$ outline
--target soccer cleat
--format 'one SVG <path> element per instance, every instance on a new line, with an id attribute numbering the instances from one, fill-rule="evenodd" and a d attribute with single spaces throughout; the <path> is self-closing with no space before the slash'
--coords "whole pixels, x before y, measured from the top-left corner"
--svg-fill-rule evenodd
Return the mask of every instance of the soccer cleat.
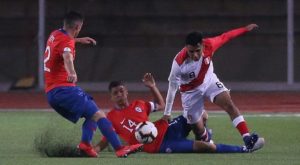
<path id="1" fill-rule="evenodd" d="M 127 157 L 128 155 L 142 150 L 143 144 L 134 144 L 136 145 L 124 146 L 115 152 L 117 157 Z"/>
<path id="2" fill-rule="evenodd" d="M 245 145 L 247 149 L 252 150 L 251 152 L 252 152 L 259 149 L 263 147 L 264 143 L 265 143 L 264 138 L 261 138 L 255 133 L 251 134 L 250 136 L 246 136 L 243 138 Z"/>
<path id="3" fill-rule="evenodd" d="M 91 144 L 84 142 L 80 142 L 80 143 L 77 147 L 79 150 L 81 155 L 90 157 L 94 157 L 94 158 L 98 157 L 98 155 L 96 151 L 94 149 Z"/>
<path id="4" fill-rule="evenodd" d="M 243 146 L 242 150 L 244 151 L 242 152 L 249 153 L 250 153 L 260 149 L 264 146 L 265 143 L 264 138 L 260 138 L 262 137 L 258 138 L 258 139 L 252 148 L 250 149 L 245 146 Z"/>

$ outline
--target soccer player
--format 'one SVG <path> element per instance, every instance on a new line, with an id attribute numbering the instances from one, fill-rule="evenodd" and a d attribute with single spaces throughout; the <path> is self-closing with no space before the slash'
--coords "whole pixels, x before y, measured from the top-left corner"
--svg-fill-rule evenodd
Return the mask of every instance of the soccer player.
<path id="1" fill-rule="evenodd" d="M 208 140 L 207 135 L 207 131 L 202 121 L 201 115 L 202 116 L 204 108 L 204 99 L 207 98 L 212 102 L 219 106 L 227 112 L 231 119 L 233 124 L 239 132 L 243 138 L 243 140 L 248 149 L 251 149 L 259 143 L 264 143 L 264 138 L 259 138 L 257 134 L 250 134 L 246 122 L 240 112 L 231 99 L 229 91 L 218 78 L 214 72 L 212 58 L 217 49 L 232 39 L 250 31 L 258 27 L 256 24 L 249 24 L 249 25 L 226 32 L 218 36 L 209 38 L 203 38 L 202 34 L 198 32 L 192 32 L 187 35 L 185 42 L 185 46 L 174 58 L 169 78 L 169 86 L 166 99 L 166 105 L 164 113 L 164 118 L 166 119 L 170 118 L 175 95 L 178 89 L 180 90 L 183 109 L 183 114 L 189 124 L 191 124 L 197 140 Z"/>
<path id="2" fill-rule="evenodd" d="M 129 154 L 138 150 L 142 145 L 124 146 L 122 145 L 113 129 L 110 121 L 106 117 L 104 112 L 99 110 L 92 97 L 83 91 L 80 87 L 76 86 L 77 76 L 74 66 L 75 50 L 75 42 L 86 44 L 93 43 L 91 44 L 96 44 L 95 40 L 89 37 L 77 38 L 83 24 L 83 16 L 79 13 L 71 11 L 65 15 L 63 23 L 63 28 L 53 31 L 48 38 L 46 49 L 44 56 L 45 91 L 47 95 L 48 102 L 55 111 L 65 118 L 74 123 L 76 123 L 82 116 L 86 119 L 82 126 L 82 138 L 80 143 L 78 146 L 79 150 L 91 157 L 97 157 L 97 152 L 92 148 L 91 141 L 97 126 L 103 134 L 114 148 L 118 157 L 125 157 Z"/>
<path id="3" fill-rule="evenodd" d="M 145 73 L 143 80 L 144 84 L 149 88 L 153 96 L 153 101 L 134 100 L 129 104 L 128 97 L 128 92 L 126 86 L 120 81 L 114 81 L 109 84 L 109 89 L 112 100 L 114 104 L 114 108 L 107 114 L 107 118 L 111 121 L 114 128 L 122 139 L 129 144 L 136 144 L 138 143 L 134 136 L 136 126 L 141 122 L 148 121 L 150 113 L 164 109 L 164 101 L 157 87 L 156 88 L 154 77 L 149 73 Z M 244 153 L 253 151 L 261 148 L 263 146 L 257 146 L 250 150 L 245 147 L 221 144 L 217 144 L 196 140 L 190 140 L 186 138 L 191 130 L 191 128 L 187 121 L 183 116 L 179 116 L 169 123 L 165 119 L 161 119 L 154 122 L 158 132 L 156 139 L 150 144 L 144 144 L 144 151 L 150 153 L 181 153 L 204 152 L 227 153 Z M 106 138 L 104 138 L 94 147 L 98 151 L 103 150 L 108 145 Z"/>

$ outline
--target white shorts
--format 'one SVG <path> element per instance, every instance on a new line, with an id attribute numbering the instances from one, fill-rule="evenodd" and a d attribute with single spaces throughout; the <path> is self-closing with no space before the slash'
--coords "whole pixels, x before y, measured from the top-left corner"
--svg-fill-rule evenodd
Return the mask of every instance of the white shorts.
<path id="1" fill-rule="evenodd" d="M 204 111 L 204 99 L 209 99 L 212 103 L 214 100 L 215 96 L 225 91 L 229 91 L 219 80 L 215 74 L 213 74 L 211 78 L 211 79 L 206 87 L 199 88 L 193 91 L 182 92 L 181 94 L 181 98 L 183 110 L 183 116 L 188 120 L 186 121 L 190 124 L 194 124 L 198 122 L 201 118 L 202 115 Z"/>

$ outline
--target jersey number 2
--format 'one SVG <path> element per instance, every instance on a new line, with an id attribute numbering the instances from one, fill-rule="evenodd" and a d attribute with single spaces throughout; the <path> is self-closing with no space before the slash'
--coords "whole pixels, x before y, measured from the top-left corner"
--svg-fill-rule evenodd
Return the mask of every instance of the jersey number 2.
<path id="1" fill-rule="evenodd" d="M 49 61 L 51 53 L 50 50 L 50 46 L 47 46 L 45 52 L 46 55 L 44 61 L 44 71 L 50 72 L 50 68 L 46 67 L 46 63 Z"/>

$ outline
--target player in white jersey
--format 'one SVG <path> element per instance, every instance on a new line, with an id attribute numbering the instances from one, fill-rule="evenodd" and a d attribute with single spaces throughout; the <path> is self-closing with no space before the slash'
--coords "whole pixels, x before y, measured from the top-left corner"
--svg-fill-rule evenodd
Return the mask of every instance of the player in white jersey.
<path id="1" fill-rule="evenodd" d="M 231 99 L 229 91 L 218 78 L 214 72 L 212 60 L 213 55 L 217 49 L 230 40 L 240 35 L 253 30 L 253 29 L 259 27 L 255 24 L 249 24 L 249 25 L 229 31 L 218 36 L 210 38 L 202 38 L 202 34 L 198 32 L 189 33 L 186 38 L 185 46 L 174 58 L 169 78 L 169 86 L 166 101 L 166 105 L 164 114 L 164 118 L 166 119 L 170 118 L 175 95 L 178 89 L 180 90 L 183 109 L 184 109 L 183 115 L 187 119 L 189 124 L 191 124 L 197 140 L 210 141 L 209 131 L 206 128 L 201 116 L 204 114 L 204 99 L 207 98 L 212 102 L 224 109 L 229 115 L 233 124 L 238 130 L 243 137 L 246 146 L 251 149 L 252 148 L 260 143 L 264 143 L 264 138 L 259 138 L 257 134 L 250 134 L 246 122 L 240 112 Z"/>

